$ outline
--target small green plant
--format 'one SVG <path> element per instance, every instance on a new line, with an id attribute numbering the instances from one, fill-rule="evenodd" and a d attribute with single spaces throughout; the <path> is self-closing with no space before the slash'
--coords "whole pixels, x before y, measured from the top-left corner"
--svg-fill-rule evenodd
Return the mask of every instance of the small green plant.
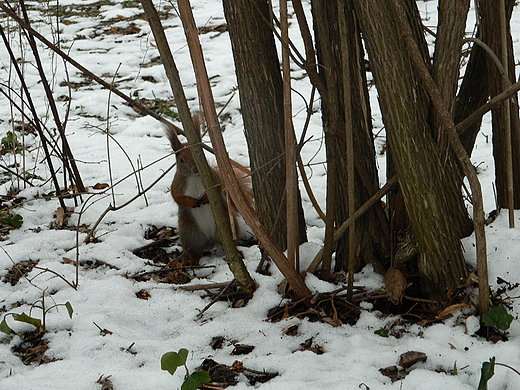
<path id="1" fill-rule="evenodd" d="M 187 349 L 182 348 L 177 352 L 168 352 L 163 355 L 161 359 L 161 369 L 167 371 L 173 376 L 179 366 L 184 366 L 186 372 L 184 381 L 181 386 L 181 390 L 194 390 L 206 383 L 212 381 L 208 371 L 198 371 L 190 374 L 186 364 L 188 353 Z"/>
<path id="2" fill-rule="evenodd" d="M 488 382 L 494 375 L 494 371 L 496 366 L 501 366 L 507 368 L 511 370 L 520 376 L 520 372 L 516 369 L 508 365 L 503 363 L 495 362 L 495 357 L 491 357 L 489 362 L 483 362 L 481 369 L 481 376 L 477 390 L 488 390 Z"/>
<path id="3" fill-rule="evenodd" d="M 498 306 L 482 314 L 481 319 L 483 324 L 487 326 L 493 326 L 503 331 L 508 330 L 514 317 L 508 313 L 504 306 Z"/>
<path id="4" fill-rule="evenodd" d="M 478 390 L 487 390 L 488 388 L 488 381 L 492 378 L 494 374 L 495 362 L 495 357 L 491 357 L 493 358 L 490 358 L 489 362 L 485 362 L 482 364 L 481 371 L 481 375 L 478 387 Z"/>
<path id="5" fill-rule="evenodd" d="M 23 218 L 21 215 L 17 214 L 12 214 L 8 213 L 1 218 L 2 223 L 13 227 L 16 228 L 20 227 L 23 223 Z"/>
<path id="6" fill-rule="evenodd" d="M 34 326 L 36 333 L 46 333 L 46 317 L 49 311 L 60 306 L 66 307 L 69 317 L 72 318 L 73 310 L 72 306 L 69 301 L 64 304 L 55 304 L 45 309 L 44 298 L 35 302 L 32 306 L 31 310 L 36 307 L 42 309 L 42 320 L 31 316 L 31 311 L 28 315 L 22 312 L 22 314 L 13 313 L 9 313 L 5 314 L 3 319 L 0 325 L 0 331 L 7 334 L 17 334 L 8 324 L 6 320 L 7 317 L 10 316 L 16 321 L 20 322 L 27 323 Z"/>
<path id="7" fill-rule="evenodd" d="M 18 137 L 17 136 L 14 132 L 10 131 L 8 131 L 4 137 L 0 140 L 2 154 L 11 153 L 15 154 L 20 153 L 23 149 L 23 145 L 18 141 Z"/>

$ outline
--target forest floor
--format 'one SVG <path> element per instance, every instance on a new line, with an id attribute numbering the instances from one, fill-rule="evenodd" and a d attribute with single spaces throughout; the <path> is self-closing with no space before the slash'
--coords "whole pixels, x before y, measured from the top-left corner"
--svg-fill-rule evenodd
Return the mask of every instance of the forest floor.
<path id="1" fill-rule="evenodd" d="M 140 116 L 123 101 L 42 47 L 42 59 L 63 119 L 68 109 L 66 134 L 88 192 L 77 206 L 72 198 L 65 201 L 75 211 L 68 217 L 56 213 L 59 207 L 36 134 L 20 135 L 19 128 L 29 130 L 3 96 L 0 111 L 1 164 L 24 172 L 36 186 L 24 188 L 23 183 L 5 175 L 0 188 L 3 215 L 19 215 L 23 221 L 3 219 L 0 258 L 0 320 L 17 334 L 0 334 L 0 390 L 70 390 L 157 390 L 181 388 L 184 371 L 171 375 L 161 369 L 161 356 L 168 351 L 188 350 L 187 366 L 191 373 L 199 366 L 218 362 L 223 381 L 239 389 L 285 390 L 289 389 L 372 390 L 386 389 L 457 390 L 477 389 L 483 364 L 495 356 L 496 362 L 520 369 L 519 283 L 520 279 L 520 229 L 508 229 L 506 212 L 486 227 L 491 287 L 514 317 L 511 327 L 492 340 L 479 332 L 480 320 L 467 309 L 422 322 L 410 315 L 408 306 L 394 309 L 394 315 L 383 314 L 377 301 L 369 298 L 383 288 L 383 279 L 368 266 L 354 276 L 360 302 L 355 321 L 347 315 L 338 319 L 319 309 L 312 315 L 273 316 L 273 310 L 289 302 L 277 290 L 284 277 L 272 265 L 268 276 L 255 272 L 261 255 L 257 245 L 240 247 L 248 268 L 259 288 L 247 305 L 228 288 L 224 300 L 215 299 L 216 289 L 188 291 L 185 287 L 232 282 L 232 276 L 219 249 L 202 258 L 200 268 L 167 273 L 167 262 L 181 250 L 176 243 L 176 208 L 168 191 L 174 170 L 169 171 L 143 196 L 136 196 L 142 188 L 147 188 L 175 163 L 161 125 L 154 118 Z M 109 83 L 175 120 L 173 98 L 139 1 L 87 0 L 60 0 L 58 25 L 56 3 L 28 2 L 32 24 L 46 37 L 57 41 L 70 56 Z M 199 0 L 192 3 L 230 157 L 247 166 L 248 162 L 230 44 L 220 0 Z M 197 93 L 181 22 L 170 2 L 156 2 L 192 109 L 198 111 Z M 314 101 L 307 141 L 301 154 L 319 203 L 324 207 L 326 170 L 319 101 Z M 40 119 L 51 129 L 55 127 L 29 47 L 3 18 L 1 24 L 7 30 Z M 487 213 L 494 209 L 491 123 L 486 116 L 472 158 L 482 183 Z M 306 267 L 323 244 L 324 227 L 306 193 L 302 194 L 309 241 L 301 247 L 301 266 Z M 311 88 L 303 71 L 293 67 L 294 123 L 298 132 L 303 128 Z M 375 91 L 372 87 L 373 123 L 382 185 L 385 181 L 384 130 Z M 0 86 L 12 95 L 20 88 L 4 45 L 0 49 Z M 520 375 L 498 364 L 489 386 L 494 389 L 520 389 Z M 313 292 L 327 294 L 343 287 L 307 274 L 305 281 Z M 417 1 L 425 24 L 432 29 L 436 24 L 436 1 Z M 36 334 L 32 324 L 14 320 L 23 313 L 45 321 L 46 334 Z M 520 16 L 517 8 L 512 25 L 517 60 L 520 56 Z M 474 236 L 463 241 L 469 267 L 475 268 Z M 116 207 L 102 218 L 90 243 L 83 243 L 88 230 L 110 206 Z M 291 36 L 301 49 L 296 21 L 292 21 Z M 20 148 L 15 155 L 5 149 L 14 145 Z"/>

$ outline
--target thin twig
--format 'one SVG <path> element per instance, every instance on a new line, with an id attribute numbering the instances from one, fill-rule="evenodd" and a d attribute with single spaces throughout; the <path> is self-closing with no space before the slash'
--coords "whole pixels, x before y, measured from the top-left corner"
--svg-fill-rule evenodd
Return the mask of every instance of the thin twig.
<path id="1" fill-rule="evenodd" d="M 0 164 L 0 168 L 4 170 L 14 176 L 21 180 L 25 183 L 32 187 L 34 186 L 32 183 L 22 176 L 14 171 L 7 167 L 2 164 Z"/>
<path id="2" fill-rule="evenodd" d="M 31 113 L 35 119 L 36 129 L 41 138 L 47 164 L 51 173 L 51 176 L 61 207 L 66 208 L 63 198 L 58 195 L 61 195 L 61 190 L 56 175 L 49 150 L 41 127 L 39 126 L 38 115 L 25 80 L 12 50 L 2 27 L 0 25 L 0 34 L 8 51 L 11 61 L 19 78 L 23 90 L 27 97 Z M 0 2 L 0 8 L 5 7 Z"/>
<path id="3" fill-rule="evenodd" d="M 139 192 L 133 197 L 121 205 L 119 206 L 115 206 L 111 204 L 106 208 L 104 212 L 100 215 L 98 219 L 91 228 L 87 236 L 83 242 L 89 242 L 92 238 L 94 234 L 95 230 L 99 224 L 103 219 L 108 212 L 120 210 L 130 204 L 152 188 L 167 174 L 172 170 L 175 165 L 174 163 L 166 170 L 153 182 L 146 188 Z"/>
<path id="4" fill-rule="evenodd" d="M 306 53 L 306 56 L 303 67 L 307 72 L 312 84 L 317 88 L 322 99 L 327 100 L 327 88 L 318 72 L 316 57 L 313 40 L 303 8 L 301 0 L 293 0 L 292 2 L 294 11 L 296 15 L 299 26 Z"/>
<path id="5" fill-rule="evenodd" d="M 106 141 L 107 163 L 109 179 L 110 184 L 112 201 L 115 206 L 116 202 L 114 189 L 113 182 L 113 174 L 111 154 L 110 143 L 111 134 L 110 133 L 110 109 L 111 105 L 110 104 L 112 93 L 109 89 L 107 104 L 106 121 L 105 135 L 106 133 Z M 112 78 L 112 85 L 113 85 L 121 65 L 121 63 L 119 63 L 115 72 Z M 129 160 L 130 160 L 125 150 L 121 148 Z"/>
<path id="6" fill-rule="evenodd" d="M 512 133 L 511 114 L 511 104 L 509 100 L 504 103 L 504 108 L 503 112 L 504 122 L 505 153 L 506 181 L 507 202 L 509 221 L 509 227 L 514 229 L 515 225 L 514 194 L 513 159 Z M 509 87 L 512 84 L 509 78 L 508 63 L 508 26 L 506 18 L 506 6 L 504 0 L 498 1 L 500 25 L 500 41 L 502 52 L 502 62 L 504 71 L 503 78 L 503 85 L 504 89 Z"/>
<path id="7" fill-rule="evenodd" d="M 282 49 L 282 72 L 283 94 L 283 111 L 284 127 L 286 188 L 285 189 L 286 194 L 287 248 L 287 256 L 289 261 L 299 273 L 300 266 L 299 261 L 299 231 L 297 178 L 296 161 L 296 148 L 294 130 L 292 120 L 291 77 L 290 79 L 290 49 L 288 43 L 289 39 L 288 26 L 288 17 L 287 0 L 280 1 L 280 21 Z"/>
<path id="8" fill-rule="evenodd" d="M 505 84 L 507 84 L 506 88 L 508 88 L 512 85 L 511 81 L 507 76 L 506 70 L 504 66 L 498 57 L 490 47 L 484 42 L 480 39 L 474 37 L 464 38 L 463 42 L 472 42 L 477 45 L 481 47 L 490 57 L 497 68 L 502 77 Z"/>
<path id="9" fill-rule="evenodd" d="M 495 361 L 495 365 L 502 366 L 508 368 L 513 371 L 518 375 L 520 375 L 520 371 L 519 371 L 512 367 L 506 364 L 500 363 L 496 363 Z"/>
<path id="10" fill-rule="evenodd" d="M 515 95 L 520 89 L 520 81 L 518 81 L 505 90 L 501 93 L 495 96 L 476 110 L 462 121 L 458 123 L 455 127 L 456 130 L 459 135 L 461 134 L 469 127 L 474 123 L 481 119 L 485 114 L 494 109 L 499 105 L 505 100 L 509 99 Z"/>
<path id="11" fill-rule="evenodd" d="M 209 290 L 214 289 L 220 289 L 228 286 L 234 281 L 227 281 L 229 282 L 214 283 L 210 283 L 198 285 L 182 286 L 178 287 L 178 289 L 189 291 Z"/>
<path id="12" fill-rule="evenodd" d="M 227 284 L 211 301 L 211 302 L 206 305 L 197 315 L 196 318 L 201 318 L 204 313 L 219 300 L 219 298 L 223 295 L 226 290 L 232 286 L 235 281 L 236 280 L 233 280 Z"/>
<path id="13" fill-rule="evenodd" d="M 346 136 L 347 181 L 347 193 L 348 213 L 349 219 L 355 214 L 355 192 L 356 188 L 355 177 L 355 161 L 354 134 L 352 106 L 351 89 L 351 61 L 349 61 L 349 46 L 347 34 L 348 28 L 346 17 L 348 11 L 344 3 L 338 1 L 338 8 L 340 35 L 341 58 L 343 63 L 342 76 L 344 113 Z M 348 287 L 347 299 L 351 302 L 353 295 L 353 290 L 354 276 L 356 261 L 356 249 L 358 244 L 356 238 L 355 218 L 349 227 L 348 244 Z"/>
<path id="14" fill-rule="evenodd" d="M 49 272 L 55 275 L 61 279 L 67 284 L 74 289 L 77 290 L 77 286 L 70 282 L 64 277 L 55 271 L 52 270 L 47 268 L 40 267 L 35 265 L 32 269 L 38 269 L 47 272 Z M 24 273 L 15 262 L 7 251 L 3 246 L 0 246 L 1 251 L 2 250 L 12 263 L 13 265 L 21 275 L 24 275 Z M 37 288 L 41 291 L 44 292 L 45 290 L 35 285 L 32 281 L 33 278 L 30 279 L 26 276 L 23 277 L 32 285 Z"/>
<path id="15" fill-rule="evenodd" d="M 76 187 L 78 192 L 83 192 L 84 188 L 79 171 L 75 163 L 74 157 L 71 150 L 66 137 L 64 125 L 60 118 L 56 104 L 41 61 L 34 37 L 29 30 L 27 31 L 27 35 L 30 46 L 32 50 L 36 65 L 53 117 L 55 123 L 61 140 L 62 146 L 61 150 L 63 155 L 62 161 L 64 169 L 64 176 L 68 172 L 70 173 L 71 181 Z M 28 26 L 30 23 L 25 5 L 24 0 L 19 1 L 23 15 Z"/>

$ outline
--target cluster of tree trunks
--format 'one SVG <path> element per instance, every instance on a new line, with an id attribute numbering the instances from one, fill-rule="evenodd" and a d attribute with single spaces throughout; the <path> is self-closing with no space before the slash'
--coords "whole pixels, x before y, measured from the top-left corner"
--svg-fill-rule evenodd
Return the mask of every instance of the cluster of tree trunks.
<path id="1" fill-rule="evenodd" d="M 405 24 L 410 30 L 423 62 L 429 71 L 443 100 L 443 105 L 456 125 L 492 97 L 505 90 L 503 76 L 484 49 L 486 45 L 495 52 L 501 53 L 500 26 L 495 0 L 477 1 L 480 21 L 477 38 L 486 44 L 472 43 L 464 77 L 459 87 L 459 75 L 465 38 L 465 28 L 470 0 L 439 0 L 439 14 L 433 58 L 429 54 L 424 29 L 415 0 L 311 0 L 315 42 L 311 45 L 307 40 L 304 66 L 320 95 L 327 162 L 327 180 L 326 237 L 321 276 L 331 275 L 330 259 L 335 251 L 335 271 L 358 269 L 369 263 L 380 273 L 402 261 L 416 261 L 411 267 L 420 275 L 420 288 L 426 297 L 446 303 L 450 292 L 462 284 L 468 273 L 460 240 L 473 232 L 473 224 L 465 207 L 462 189 L 463 172 L 448 140 L 445 124 L 433 108 L 430 95 L 418 75 L 401 31 L 397 6 L 405 11 Z M 245 129 L 253 172 L 253 180 L 260 218 L 271 230 L 280 248 L 285 249 L 287 232 L 285 228 L 285 183 L 282 80 L 273 32 L 275 28 L 268 0 L 223 0 L 234 56 Z M 398 175 L 399 189 L 389 195 L 387 209 L 379 202 L 355 222 L 353 234 L 345 236 L 332 245 L 332 232 L 379 189 L 366 76 L 366 53 L 374 78 L 387 136 L 388 176 Z M 503 157 L 506 141 L 503 108 L 508 102 L 501 105 L 493 114 L 493 142 L 495 154 L 498 207 L 507 206 L 506 165 Z M 520 138 L 517 103 L 513 98 L 509 111 L 511 127 L 515 190 L 520 181 Z M 458 134 L 467 152 L 471 153 L 480 125 L 478 121 Z M 509 85 L 515 82 L 514 62 L 511 37 L 508 33 L 508 63 Z M 413 244 L 411 254 L 402 258 L 398 255 L 402 239 Z M 509 21 L 514 4 L 514 0 L 506 0 L 506 14 Z M 305 40 L 307 27 L 299 14 L 298 18 Z M 515 192 L 514 207 L 520 207 L 520 190 Z M 353 156 L 347 153 L 349 138 L 354 142 Z M 305 241 L 305 226 L 300 223 L 300 242 Z M 301 1 L 292 2 L 296 13 L 302 10 Z M 300 221 L 304 219 L 299 205 Z"/>

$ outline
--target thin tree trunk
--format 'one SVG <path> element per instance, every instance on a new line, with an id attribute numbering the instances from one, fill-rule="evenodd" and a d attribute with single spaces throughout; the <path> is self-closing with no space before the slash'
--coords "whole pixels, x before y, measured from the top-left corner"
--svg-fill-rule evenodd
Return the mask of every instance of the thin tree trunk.
<path id="1" fill-rule="evenodd" d="M 244 128 L 249 152 L 257 212 L 262 222 L 269 230 L 280 249 L 286 250 L 286 213 L 284 139 L 283 92 L 279 61 L 272 31 L 268 24 L 270 20 L 267 0 L 223 0 L 225 14 L 229 29 L 236 69 Z M 305 223 L 299 195 L 297 202 L 299 223 L 298 227 L 300 243 L 306 241 Z"/>
<path id="2" fill-rule="evenodd" d="M 487 67 L 486 54 L 483 48 L 477 44 L 473 44 L 470 52 L 470 56 L 468 61 L 463 79 L 455 102 L 454 113 L 454 120 L 455 124 L 460 123 L 477 109 L 486 103 L 489 93 L 488 78 L 484 76 L 487 74 Z M 467 153 L 471 156 L 477 135 L 480 130 L 481 124 L 480 119 L 464 130 L 459 136 Z M 481 35 L 477 32 L 477 36 Z"/>
<path id="3" fill-rule="evenodd" d="M 451 147 L 459 162 L 462 169 L 470 184 L 473 202 L 473 214 L 475 230 L 476 250 L 479 293 L 478 312 L 483 313 L 489 309 L 490 295 L 488 277 L 487 250 L 484 223 L 485 219 L 481 186 L 474 168 L 458 136 L 458 132 L 454 124 L 449 110 L 445 107 L 442 94 L 436 84 L 424 63 L 421 59 L 421 55 L 415 42 L 409 26 L 400 0 L 392 0 L 395 8 L 400 33 L 404 39 L 412 60 L 416 72 L 431 99 L 435 115 L 440 119 L 440 127 L 445 133 Z M 441 133 L 440 138 L 445 137 Z"/>
<path id="4" fill-rule="evenodd" d="M 298 179 L 296 161 L 296 140 L 293 127 L 292 118 L 291 80 L 288 13 L 288 7 L 287 0 L 280 1 L 280 21 L 282 48 L 283 101 L 284 129 L 285 152 L 286 184 L 286 198 L 287 242 L 287 255 L 290 262 L 294 265 L 295 269 L 299 272 L 300 268 L 299 258 L 298 215 Z"/>
<path id="5" fill-rule="evenodd" d="M 345 113 L 349 109 L 351 121 L 348 125 L 353 133 L 355 172 L 354 184 L 355 208 L 359 207 L 379 189 L 375 159 L 363 53 L 358 23 L 350 0 L 312 0 L 312 7 L 319 65 L 320 82 L 317 86 L 322 98 L 322 110 L 327 152 L 328 178 L 327 213 L 334 212 L 334 225 L 338 226 L 349 217 L 348 187 L 347 128 Z M 355 252 L 356 270 L 366 264 L 372 264 L 378 272 L 384 272 L 384 266 L 387 261 L 389 231 L 388 222 L 380 204 L 377 204 L 358 221 L 355 226 L 356 244 Z M 336 243 L 335 270 L 347 270 L 349 258 L 349 237 L 345 236 Z M 345 29 L 342 33 L 347 44 L 341 45 L 338 3 L 344 11 L 343 16 Z M 343 85 L 345 80 L 349 80 L 348 85 Z M 342 54 L 342 48 L 349 51 Z M 345 94 L 349 94 L 349 99 L 345 99 Z M 346 64 L 344 58 L 349 58 Z"/>
<path id="6" fill-rule="evenodd" d="M 508 118 L 505 113 L 507 101 L 493 111 L 492 119 L 493 125 L 493 151 L 495 162 L 496 185 L 498 206 L 505 208 L 508 204 L 508 183 L 507 162 L 505 156 L 505 151 L 508 143 L 506 130 L 507 122 L 511 122 L 511 137 L 513 169 L 514 208 L 520 209 L 520 133 L 518 104 L 511 101 Z M 500 59 L 502 52 L 500 34 L 500 12 L 497 12 L 497 1 L 491 0 L 479 0 L 479 6 L 481 19 L 482 41 L 487 44 Z M 489 82 L 489 92 L 492 97 L 497 95 L 504 90 L 503 77 L 488 55 L 487 60 L 487 75 Z M 512 85 L 516 80 L 515 66 L 511 34 L 509 30 L 507 34 L 508 58 L 508 63 L 503 65 L 508 68 L 509 79 Z M 514 4 L 514 0 L 506 0 L 506 18 L 509 24 Z M 517 97 L 513 100 L 518 102 Z"/>
<path id="7" fill-rule="evenodd" d="M 433 59 L 432 76 L 437 85 L 444 100 L 444 104 L 450 115 L 453 115 L 454 105 L 458 83 L 462 45 L 462 39 L 464 36 L 467 16 L 470 0 L 460 0 L 456 1 L 446 0 L 440 0 L 438 6 L 439 22 L 438 20 L 437 37 Z M 442 146 L 447 145 L 447 139 L 439 140 L 439 134 L 446 134 L 437 128 L 441 126 L 439 117 L 434 112 L 434 124 L 437 138 Z"/>

